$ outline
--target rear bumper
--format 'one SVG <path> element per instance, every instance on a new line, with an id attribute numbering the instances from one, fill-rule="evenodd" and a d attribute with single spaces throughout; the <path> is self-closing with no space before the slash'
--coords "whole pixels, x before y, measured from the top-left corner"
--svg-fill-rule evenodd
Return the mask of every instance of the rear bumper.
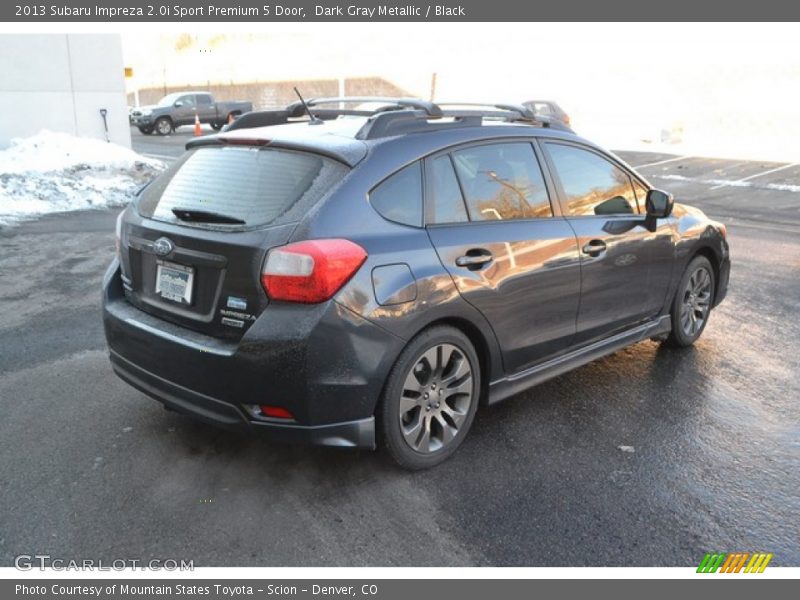
<path id="1" fill-rule="evenodd" d="M 205 395 L 168 381 L 135 365 L 118 354 L 110 350 L 110 357 L 113 370 L 124 381 L 170 408 L 216 426 L 235 431 L 263 433 L 276 441 L 338 447 L 375 448 L 375 434 L 374 417 L 345 422 L 314 426 L 252 420 L 237 406 Z"/>
<path id="2" fill-rule="evenodd" d="M 104 278 L 103 309 L 104 328 L 114 370 L 123 380 L 169 407 L 218 426 L 241 431 L 262 432 L 277 440 L 336 446 L 375 448 L 374 412 L 385 378 L 405 342 L 334 302 L 311 306 L 271 304 L 238 341 L 223 340 L 189 330 L 139 310 L 124 299 L 118 265 L 115 260 Z M 252 407 L 261 405 L 279 406 L 292 412 L 293 420 L 267 419 L 252 415 Z"/>

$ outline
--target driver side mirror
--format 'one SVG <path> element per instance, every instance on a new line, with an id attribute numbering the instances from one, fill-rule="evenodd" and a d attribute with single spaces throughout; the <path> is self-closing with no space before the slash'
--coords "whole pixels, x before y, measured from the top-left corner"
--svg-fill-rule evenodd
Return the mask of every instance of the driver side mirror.
<path id="1" fill-rule="evenodd" d="M 174 107 L 179 108 L 183 106 L 184 105 L 183 101 L 179 100 L 174 103 Z"/>
<path id="2" fill-rule="evenodd" d="M 655 219 L 668 217 L 672 212 L 674 204 L 673 196 L 669 193 L 658 189 L 651 189 L 647 192 L 646 201 L 646 213 L 649 218 Z"/>

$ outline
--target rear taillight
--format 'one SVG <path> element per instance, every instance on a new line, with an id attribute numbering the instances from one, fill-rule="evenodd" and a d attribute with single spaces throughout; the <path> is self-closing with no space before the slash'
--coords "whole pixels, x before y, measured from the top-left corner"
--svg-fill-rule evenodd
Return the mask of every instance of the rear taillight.
<path id="1" fill-rule="evenodd" d="M 355 243 L 342 239 L 320 239 L 294 243 L 269 250 L 262 274 L 262 284 L 268 296 L 274 300 L 303 303 L 318 303 L 330 299 L 355 273 L 368 257 L 366 251 Z"/>

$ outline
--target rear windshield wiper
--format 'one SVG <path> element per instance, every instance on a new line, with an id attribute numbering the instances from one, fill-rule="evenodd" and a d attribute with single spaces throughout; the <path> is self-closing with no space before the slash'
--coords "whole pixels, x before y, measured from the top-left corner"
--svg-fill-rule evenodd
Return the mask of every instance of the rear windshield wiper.
<path id="1" fill-rule="evenodd" d="M 175 216 L 182 221 L 202 223 L 235 224 L 246 224 L 244 220 L 230 216 L 213 212 L 195 209 L 173 208 L 172 211 Z"/>

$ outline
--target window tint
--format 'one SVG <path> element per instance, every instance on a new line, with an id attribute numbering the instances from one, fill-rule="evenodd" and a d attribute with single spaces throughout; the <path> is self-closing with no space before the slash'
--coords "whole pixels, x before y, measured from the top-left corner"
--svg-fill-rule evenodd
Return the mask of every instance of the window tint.
<path id="1" fill-rule="evenodd" d="M 207 106 L 212 104 L 211 96 L 208 94 L 199 94 L 196 96 L 198 105 L 203 106 Z"/>
<path id="2" fill-rule="evenodd" d="M 184 107 L 190 107 L 195 105 L 195 102 L 194 95 L 185 95 L 178 98 L 178 101 L 182 102 Z"/>
<path id="3" fill-rule="evenodd" d="M 420 163 L 416 162 L 391 176 L 373 190 L 370 194 L 370 200 L 374 208 L 386 219 L 400 223 L 415 226 L 422 226 L 422 176 Z"/>
<path id="4" fill-rule="evenodd" d="M 428 204 L 429 208 L 428 223 L 449 223 L 464 222 L 468 220 L 466 210 L 458 181 L 449 156 L 441 156 L 432 161 L 429 176 L 431 184 L 432 197 Z"/>
<path id="5" fill-rule="evenodd" d="M 600 156 L 587 150 L 561 144 L 547 143 L 547 147 L 567 198 L 566 214 L 570 216 L 630 214 L 638 213 L 635 197 L 630 178 L 627 173 Z"/>
<path id="6" fill-rule="evenodd" d="M 235 147 L 207 147 L 190 151 L 144 189 L 137 203 L 137 209 L 142 216 L 189 226 L 212 228 L 221 226 L 178 220 L 172 209 L 194 210 L 215 213 L 244 221 L 247 227 L 299 220 L 314 204 L 344 177 L 348 169 L 339 163 L 313 154 L 265 148 Z"/>
<path id="7" fill-rule="evenodd" d="M 467 148 L 453 153 L 453 161 L 467 202 L 470 218 L 474 220 L 499 220 L 550 217 L 552 213 L 544 180 L 531 145 L 527 143 L 508 143 Z"/>

